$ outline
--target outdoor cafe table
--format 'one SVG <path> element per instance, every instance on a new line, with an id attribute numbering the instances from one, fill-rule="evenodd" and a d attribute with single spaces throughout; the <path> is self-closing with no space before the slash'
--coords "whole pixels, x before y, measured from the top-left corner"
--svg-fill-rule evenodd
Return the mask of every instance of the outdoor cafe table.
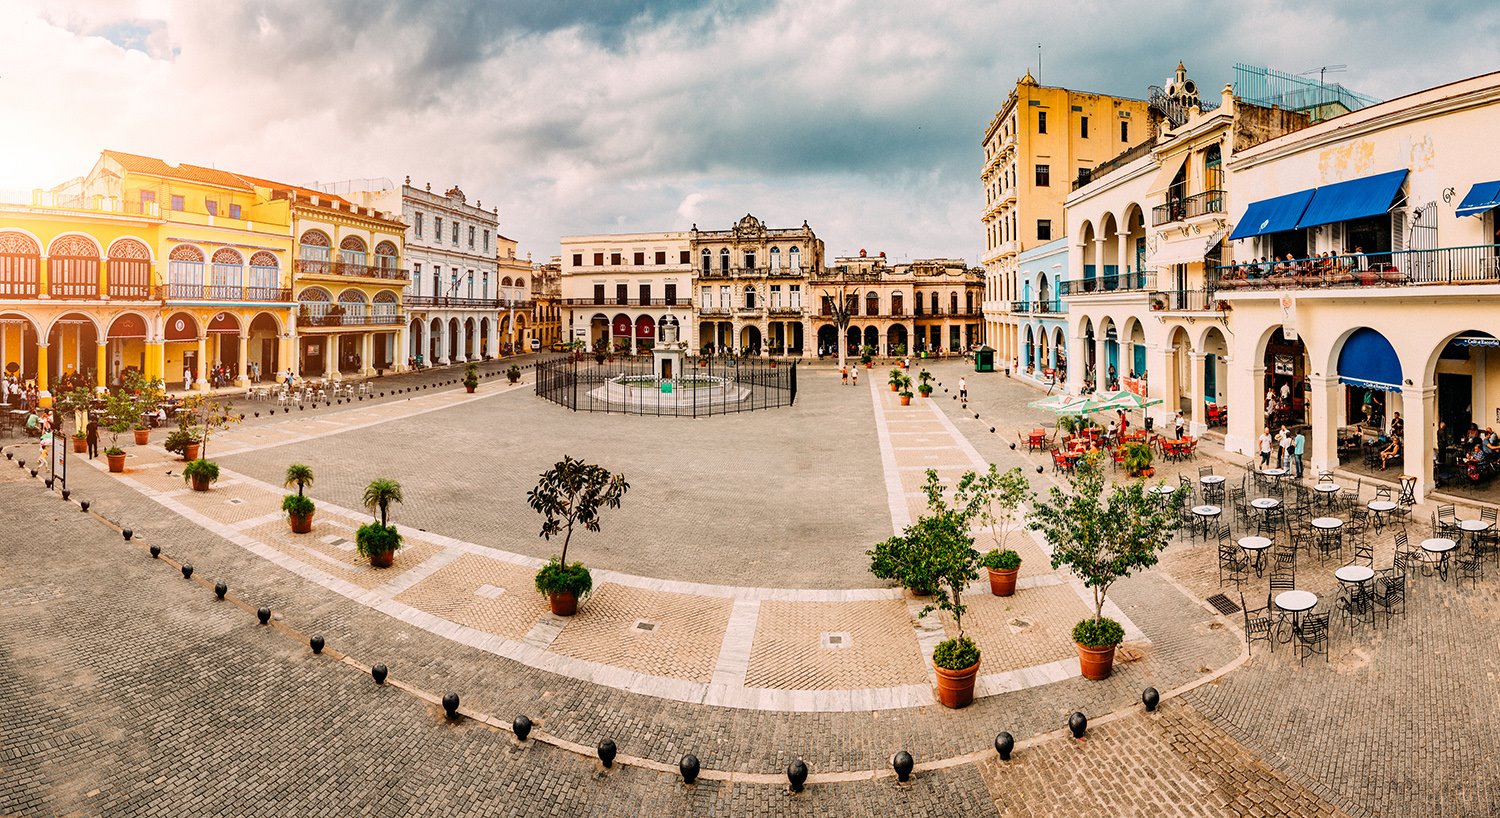
<path id="1" fill-rule="evenodd" d="M 1266 511 L 1277 508 L 1281 505 L 1281 500 L 1274 498 L 1256 498 L 1250 501 L 1251 506 L 1262 511 Z"/>
<path id="2" fill-rule="evenodd" d="M 1375 514 L 1376 524 L 1377 528 L 1381 527 L 1384 523 L 1386 516 L 1397 508 L 1397 504 L 1389 500 L 1378 499 L 1367 502 L 1367 508 Z"/>
<path id="3" fill-rule="evenodd" d="M 1330 517 L 1315 518 L 1311 522 L 1312 526 L 1321 530 L 1329 531 L 1336 530 L 1342 527 L 1344 523 L 1341 519 Z"/>
<path id="4" fill-rule="evenodd" d="M 1439 575 L 1446 579 L 1446 565 L 1448 553 L 1456 547 L 1456 541 L 1446 538 L 1429 538 L 1421 542 L 1420 547 L 1431 559 L 1423 561 L 1431 565 L 1434 560 L 1438 569 Z M 1428 575 L 1424 570 L 1424 575 Z"/>
<path id="5" fill-rule="evenodd" d="M 1192 513 L 1201 518 L 1203 522 L 1203 535 L 1206 540 L 1209 535 L 1209 528 L 1210 520 L 1219 516 L 1222 511 L 1220 507 L 1212 505 L 1200 505 L 1192 508 Z"/>
<path id="6" fill-rule="evenodd" d="M 1276 478 L 1283 478 L 1287 473 L 1286 469 L 1273 467 L 1273 468 L 1262 469 L 1259 473 L 1265 476 Z"/>
<path id="7" fill-rule="evenodd" d="M 1266 537 L 1258 536 L 1246 536 L 1238 540 L 1238 544 L 1241 549 L 1247 552 L 1252 560 L 1257 576 L 1261 576 L 1263 569 L 1263 552 L 1272 545 L 1272 540 Z"/>
<path id="8" fill-rule="evenodd" d="M 1293 613 L 1293 634 L 1300 634 L 1300 613 L 1311 609 L 1317 605 L 1317 596 L 1311 592 L 1300 590 L 1283 591 L 1275 597 L 1275 603 L 1278 608 Z"/>
<path id="9" fill-rule="evenodd" d="M 1335 577 L 1342 583 L 1355 586 L 1363 590 L 1363 585 L 1374 578 L 1374 570 L 1370 567 L 1356 564 L 1343 566 L 1335 571 Z M 1351 612 L 1357 613 L 1362 616 L 1363 612 L 1362 608 L 1357 610 L 1351 607 Z M 1363 606 L 1363 594 L 1359 594 L 1354 598 L 1361 600 L 1360 605 Z"/>
<path id="10" fill-rule="evenodd" d="M 1333 483 L 1318 483 L 1313 486 L 1314 490 L 1320 493 L 1322 499 L 1325 504 L 1331 503 L 1335 495 L 1342 489 L 1340 485 Z"/>

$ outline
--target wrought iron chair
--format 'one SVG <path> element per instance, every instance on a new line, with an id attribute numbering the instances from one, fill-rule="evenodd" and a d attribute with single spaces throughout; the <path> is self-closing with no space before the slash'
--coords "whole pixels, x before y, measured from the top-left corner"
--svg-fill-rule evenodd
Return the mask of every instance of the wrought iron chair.
<path id="1" fill-rule="evenodd" d="M 1251 648 L 1254 641 L 1266 641 L 1273 651 L 1276 640 L 1274 637 L 1277 626 L 1277 619 L 1270 601 L 1263 607 L 1252 609 L 1247 606 L 1242 590 L 1240 596 L 1240 603 L 1244 616 L 1245 621 L 1244 630 L 1247 642 L 1247 650 Z"/>
<path id="2" fill-rule="evenodd" d="M 1328 636 L 1330 613 L 1315 613 L 1311 612 L 1301 618 L 1300 629 L 1296 635 L 1299 660 L 1304 663 L 1307 655 L 1321 654 L 1328 660 Z"/>

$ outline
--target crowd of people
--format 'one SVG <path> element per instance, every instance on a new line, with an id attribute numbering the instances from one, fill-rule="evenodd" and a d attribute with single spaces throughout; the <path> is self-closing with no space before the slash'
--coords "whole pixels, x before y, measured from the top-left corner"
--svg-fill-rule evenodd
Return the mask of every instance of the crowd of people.
<path id="1" fill-rule="evenodd" d="M 1230 264 L 1221 280 L 1232 285 L 1236 282 L 1246 282 L 1297 276 L 1343 274 L 1367 270 L 1370 262 L 1362 247 L 1356 246 L 1351 254 L 1341 255 L 1331 250 L 1306 258 L 1299 259 L 1289 252 L 1283 258 L 1263 257 L 1245 262 L 1234 261 Z"/>

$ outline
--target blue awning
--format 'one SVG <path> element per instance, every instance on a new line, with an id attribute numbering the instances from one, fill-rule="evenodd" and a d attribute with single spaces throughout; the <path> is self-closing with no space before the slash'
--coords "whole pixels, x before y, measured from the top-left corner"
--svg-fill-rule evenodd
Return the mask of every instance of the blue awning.
<path id="1" fill-rule="evenodd" d="M 1297 224 L 1297 228 L 1306 228 L 1358 219 L 1388 212 L 1396 195 L 1409 172 L 1405 169 L 1394 171 L 1317 188 L 1315 194 Z"/>
<path id="2" fill-rule="evenodd" d="M 1480 215 L 1490 210 L 1500 206 L 1500 180 L 1478 183 L 1473 185 L 1462 201 L 1456 212 L 1460 216 Z"/>
<path id="3" fill-rule="evenodd" d="M 1394 392 L 1401 392 L 1402 371 L 1396 352 L 1388 340 L 1381 333 L 1369 328 L 1360 328 L 1349 336 L 1339 354 L 1337 371 L 1340 382 L 1348 385 Z"/>
<path id="4" fill-rule="evenodd" d="M 1243 217 L 1239 221 L 1229 239 L 1237 240 L 1294 229 L 1314 194 L 1314 188 L 1251 203 Z"/>

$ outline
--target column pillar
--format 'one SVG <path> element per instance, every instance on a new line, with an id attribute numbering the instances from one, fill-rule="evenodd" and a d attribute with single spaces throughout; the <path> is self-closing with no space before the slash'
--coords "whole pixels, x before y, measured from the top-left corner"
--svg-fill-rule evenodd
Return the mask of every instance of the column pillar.
<path id="1" fill-rule="evenodd" d="M 1332 471 L 1339 465 L 1336 436 L 1338 424 L 1337 407 L 1339 386 L 1337 376 L 1309 376 L 1311 390 L 1309 394 L 1311 438 L 1309 442 L 1311 458 L 1310 462 L 1312 469 Z M 1257 400 L 1249 409 L 1256 418 L 1254 433 L 1257 438 L 1265 426 L 1263 393 L 1257 388 Z M 1256 367 L 1254 384 L 1261 385 L 1264 379 L 1264 367 Z M 1408 420 L 1408 435 L 1413 428 Z"/>
<path id="2" fill-rule="evenodd" d="M 197 338 L 197 354 L 195 380 L 193 385 L 196 390 L 204 391 L 208 390 L 208 382 L 204 376 L 208 365 L 207 352 L 207 337 L 206 331 Z"/>
<path id="3" fill-rule="evenodd" d="M 1095 283 L 1096 291 L 1105 289 L 1105 261 L 1106 261 L 1104 236 L 1100 235 L 1095 238 L 1095 250 L 1094 254 L 1096 270 L 1096 276 Z"/>
<path id="4" fill-rule="evenodd" d="M 1434 483 L 1433 465 L 1436 453 L 1436 430 L 1437 420 L 1436 387 L 1432 385 L 1403 387 L 1402 402 L 1404 421 L 1403 449 L 1404 454 L 1402 474 L 1417 476 L 1415 495 L 1418 502 L 1422 501 Z"/>
<path id="5" fill-rule="evenodd" d="M 367 377 L 372 372 L 372 360 L 374 344 L 374 332 L 366 331 L 363 335 L 363 339 L 360 366 L 360 374 Z"/>
<path id="6" fill-rule="evenodd" d="M 37 368 L 36 381 L 39 394 L 39 402 L 41 406 L 48 407 L 52 406 L 52 398 L 49 388 L 49 345 L 44 343 L 39 345 L 37 356 Z"/>
<path id="7" fill-rule="evenodd" d="M 96 343 L 96 386 L 101 387 L 105 387 L 107 383 L 107 378 L 106 374 L 108 359 L 108 340 Z"/>
<path id="8" fill-rule="evenodd" d="M 326 339 L 327 344 L 325 348 L 323 380 L 332 380 L 337 370 L 341 336 L 337 334 L 330 334 Z"/>
<path id="9" fill-rule="evenodd" d="M 1162 402 L 1152 409 L 1145 410 L 1147 415 L 1153 417 L 1153 421 L 1157 429 L 1165 428 L 1178 410 L 1179 406 L 1179 396 L 1173 393 L 1175 388 L 1169 389 L 1175 379 L 1166 377 L 1165 373 L 1171 371 L 1174 365 L 1175 349 L 1169 345 L 1159 345 L 1143 344 L 1146 350 L 1147 366 L 1146 378 L 1148 398 L 1158 399 Z M 1123 388 L 1124 374 L 1118 370 L 1124 370 L 1124 366 L 1117 366 L 1117 374 Z M 1107 374 L 1107 365 L 1104 371 Z"/>
<path id="10" fill-rule="evenodd" d="M 1194 351 L 1188 353 L 1190 370 L 1191 432 L 1194 436 L 1200 436 L 1207 429 L 1206 416 L 1206 397 L 1204 393 L 1206 386 L 1205 368 L 1206 354 Z"/>
<path id="11" fill-rule="evenodd" d="M 248 367 L 249 336 L 244 332 L 241 332 L 238 337 L 238 377 L 236 385 L 241 387 L 245 387 L 249 386 Z"/>
<path id="12" fill-rule="evenodd" d="M 153 340 L 149 339 L 144 342 L 145 352 L 145 358 L 144 362 L 145 368 L 144 376 L 148 379 L 154 379 L 159 378 L 165 380 L 165 342 L 159 339 Z"/>
<path id="13" fill-rule="evenodd" d="M 394 372 L 405 372 L 407 367 L 407 358 L 410 354 L 410 327 L 409 316 L 402 316 L 402 323 L 396 333 L 396 341 L 397 347 L 393 352 L 391 364 Z"/>
<path id="14" fill-rule="evenodd" d="M 1105 334 L 1100 330 L 1100 324 L 1096 321 L 1095 328 L 1095 389 L 1102 392 L 1109 386 L 1108 375 L 1107 343 Z"/>
<path id="15" fill-rule="evenodd" d="M 1130 256 L 1129 249 L 1127 243 L 1129 236 L 1129 232 L 1119 232 L 1116 234 L 1117 242 L 1117 267 L 1121 275 L 1124 275 L 1128 267 L 1128 263 Z"/>
<path id="16" fill-rule="evenodd" d="M 1087 340 L 1083 337 L 1076 336 L 1071 339 L 1069 349 L 1069 362 L 1065 389 L 1069 394 L 1080 395 L 1084 386 L 1084 371 L 1086 367 L 1086 353 L 1080 352 L 1086 349 Z M 1072 350 L 1080 350 L 1079 357 L 1075 360 Z"/>
<path id="17" fill-rule="evenodd" d="M 44 253 L 40 258 L 38 269 L 38 297 L 41 299 L 50 299 L 50 257 Z"/>

